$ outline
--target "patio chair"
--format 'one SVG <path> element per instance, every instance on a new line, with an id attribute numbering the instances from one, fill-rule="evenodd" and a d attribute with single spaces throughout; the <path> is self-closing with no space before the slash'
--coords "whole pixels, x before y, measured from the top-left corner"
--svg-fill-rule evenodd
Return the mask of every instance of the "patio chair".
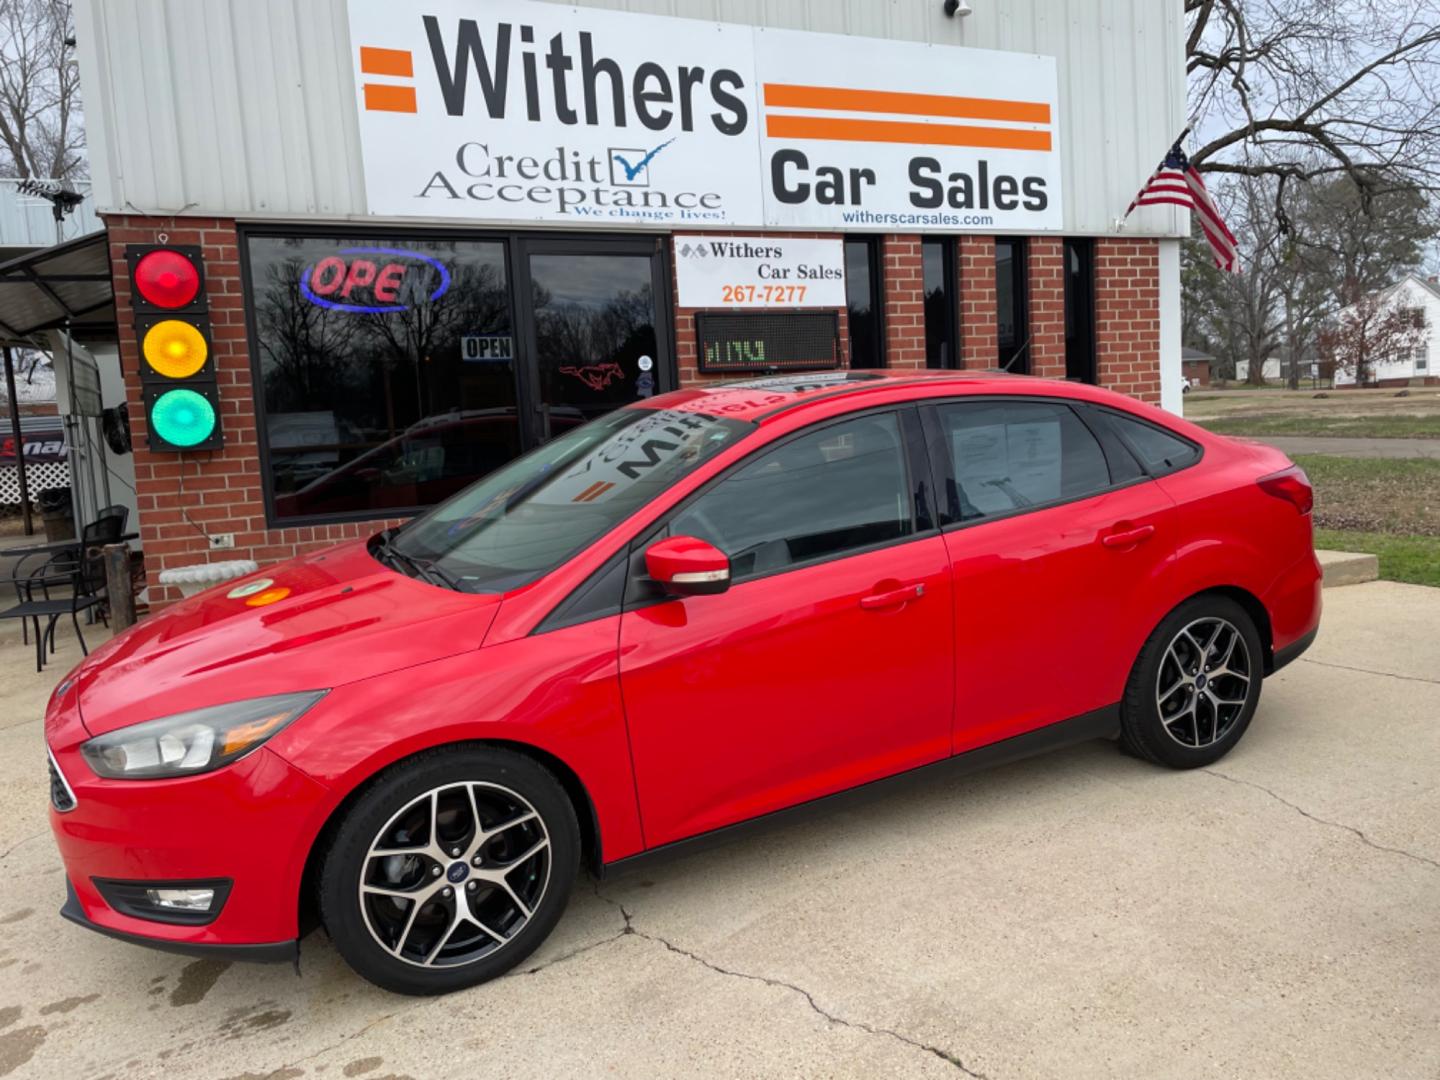
<path id="1" fill-rule="evenodd" d="M 52 654 L 55 649 L 55 631 L 58 621 L 67 614 L 71 617 L 83 654 L 88 656 L 88 649 L 80 627 L 79 612 L 97 608 L 103 603 L 104 565 L 97 549 L 82 548 L 67 568 L 44 577 L 36 576 L 23 580 L 27 597 L 16 605 L 0 613 L 0 619 L 20 619 L 23 627 L 29 624 L 35 629 L 36 672 L 42 672 L 47 646 Z M 69 596 L 51 597 L 49 589 L 69 585 Z M 38 587 L 43 595 L 37 600 L 33 594 Z M 47 620 L 42 632 L 41 619 Z"/>

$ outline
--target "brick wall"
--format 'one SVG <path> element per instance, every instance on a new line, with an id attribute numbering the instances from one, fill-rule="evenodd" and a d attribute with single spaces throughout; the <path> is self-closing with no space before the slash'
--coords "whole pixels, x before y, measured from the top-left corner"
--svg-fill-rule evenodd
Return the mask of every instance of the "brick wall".
<path id="1" fill-rule="evenodd" d="M 374 522 L 267 529 L 262 496 L 252 382 L 234 221 L 203 218 L 160 219 L 140 216 L 120 216 L 107 219 L 120 339 L 120 354 L 132 427 L 139 523 L 153 608 L 179 599 L 179 591 L 158 585 L 158 573 L 166 568 L 229 559 L 252 558 L 263 565 L 342 541 L 370 535 L 388 523 Z M 141 394 L 138 344 L 133 332 L 125 247 L 132 243 L 159 243 L 162 232 L 172 244 L 202 246 L 225 443 L 220 451 L 181 454 L 149 452 L 146 448 L 146 421 Z M 205 534 L 234 533 L 236 549 L 211 551 Z"/>
<path id="2" fill-rule="evenodd" d="M 1035 376 L 1064 378 L 1066 373 L 1064 289 L 1064 241 L 1058 237 L 1034 237 L 1028 242 L 1027 261 L 1030 348 L 1029 359 L 1029 372 Z"/>
<path id="3" fill-rule="evenodd" d="M 1160 400 L 1159 291 L 1159 243 L 1153 240 L 1104 238 L 1095 242 L 1096 343 L 1099 381 L 1102 386 L 1157 404 Z"/>
<path id="4" fill-rule="evenodd" d="M 995 243 L 994 237 L 966 235 L 958 239 L 958 291 L 961 367 L 971 370 L 994 368 L 998 366 L 998 324 Z"/>
<path id="5" fill-rule="evenodd" d="M 897 369 L 923 369 L 926 365 L 923 282 L 923 260 L 920 237 L 916 235 L 891 235 L 884 238 L 882 248 L 882 271 L 885 312 L 884 317 L 887 367 Z"/>

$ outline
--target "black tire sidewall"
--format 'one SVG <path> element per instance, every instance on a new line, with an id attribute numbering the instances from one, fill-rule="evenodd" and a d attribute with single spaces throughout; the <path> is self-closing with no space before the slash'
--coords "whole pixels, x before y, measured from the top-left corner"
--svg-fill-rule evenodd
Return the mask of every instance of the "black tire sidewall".
<path id="1" fill-rule="evenodd" d="M 322 922 L 340 954 L 355 971 L 380 987 L 402 994 L 425 995 L 446 993 L 483 983 L 506 972 L 527 958 L 548 936 L 565 910 L 580 864 L 580 838 L 574 810 L 562 786 L 546 767 L 526 756 L 498 748 L 468 747 L 430 751 L 388 769 L 369 784 L 342 822 L 322 863 L 318 887 Z M 407 803 L 432 788 L 466 782 L 491 782 L 513 790 L 527 800 L 542 819 L 551 843 L 550 879 L 539 906 L 513 939 L 489 956 L 458 968 L 422 968 L 391 956 L 372 937 L 360 909 L 357 884 L 367 850 L 381 828 Z"/>
<path id="2" fill-rule="evenodd" d="M 1264 652 L 1259 633 L 1251 617 L 1241 605 L 1227 597 L 1218 595 L 1202 596 L 1184 602 L 1167 616 L 1146 641 L 1129 678 L 1122 708 L 1122 736 L 1127 747 L 1148 760 L 1178 769 L 1198 768 L 1211 764 L 1229 752 L 1242 738 L 1258 707 L 1264 675 Z M 1154 701 L 1157 680 L 1167 647 L 1184 626 L 1203 618 L 1223 618 L 1239 630 L 1249 651 L 1251 672 L 1245 704 L 1239 716 L 1224 737 L 1212 745 L 1198 749 L 1183 746 L 1165 730 Z"/>

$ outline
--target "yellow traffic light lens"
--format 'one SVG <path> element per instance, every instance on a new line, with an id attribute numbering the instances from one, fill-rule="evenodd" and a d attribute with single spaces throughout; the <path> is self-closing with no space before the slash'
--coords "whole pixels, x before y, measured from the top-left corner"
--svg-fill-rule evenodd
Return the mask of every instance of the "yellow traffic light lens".
<path id="1" fill-rule="evenodd" d="M 172 319 L 158 322 L 144 336 L 143 351 L 145 361 L 155 373 L 169 378 L 180 379 L 191 377 L 203 367 L 208 357 L 208 345 L 204 337 L 196 327 L 186 322 Z"/>

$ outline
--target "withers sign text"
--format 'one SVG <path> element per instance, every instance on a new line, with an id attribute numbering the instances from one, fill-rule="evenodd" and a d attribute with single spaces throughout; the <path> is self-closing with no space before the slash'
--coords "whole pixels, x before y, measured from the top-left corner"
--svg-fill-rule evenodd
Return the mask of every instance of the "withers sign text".
<path id="1" fill-rule="evenodd" d="M 350 0 L 349 9 L 369 210 L 384 215 L 616 226 L 781 226 L 845 230 L 894 227 L 917 231 L 1056 230 L 1062 228 L 1056 68 L 1048 57 L 749 27 L 513 0 L 432 0 L 416 7 L 385 0 Z"/>

